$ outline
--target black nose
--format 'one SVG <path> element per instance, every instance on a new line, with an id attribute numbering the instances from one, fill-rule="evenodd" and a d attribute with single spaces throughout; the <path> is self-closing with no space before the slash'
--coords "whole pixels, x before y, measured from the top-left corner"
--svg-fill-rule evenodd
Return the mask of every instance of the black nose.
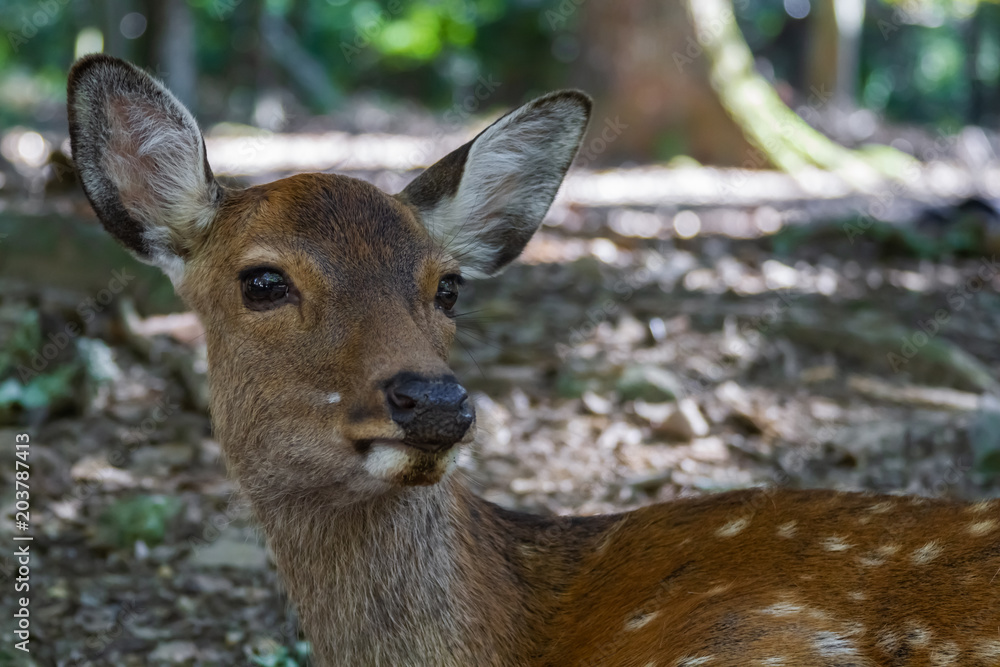
<path id="1" fill-rule="evenodd" d="M 427 378 L 411 373 L 400 373 L 387 383 L 385 392 L 392 419 L 405 431 L 404 443 L 428 452 L 437 452 L 447 449 L 462 439 L 474 421 L 474 411 L 467 392 L 452 375 L 438 378 Z"/>

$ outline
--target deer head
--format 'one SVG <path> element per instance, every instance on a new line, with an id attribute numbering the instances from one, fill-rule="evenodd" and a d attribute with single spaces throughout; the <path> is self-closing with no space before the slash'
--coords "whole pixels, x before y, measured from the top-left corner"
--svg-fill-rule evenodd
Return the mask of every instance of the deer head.
<path id="1" fill-rule="evenodd" d="M 458 299 L 464 280 L 494 276 L 519 255 L 546 213 L 579 146 L 590 113 L 590 99 L 576 91 L 557 92 L 535 100 L 501 118 L 471 141 L 430 167 L 401 192 L 393 196 L 364 181 L 327 173 L 303 174 L 246 189 L 226 188 L 215 180 L 207 159 L 204 140 L 193 117 L 163 85 L 132 65 L 101 54 L 81 59 L 70 73 L 68 99 L 72 151 L 86 193 L 105 228 L 141 260 L 161 267 L 206 326 L 213 420 L 228 461 L 246 493 L 258 500 L 305 492 L 324 494 L 330 502 L 350 504 L 410 486 L 438 484 L 454 467 L 459 448 L 475 437 L 475 415 L 467 393 L 447 367 Z"/>

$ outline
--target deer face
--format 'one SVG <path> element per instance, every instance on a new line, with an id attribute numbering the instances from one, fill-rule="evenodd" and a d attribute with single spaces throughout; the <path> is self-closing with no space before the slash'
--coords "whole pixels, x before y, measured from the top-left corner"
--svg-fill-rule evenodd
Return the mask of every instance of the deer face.
<path id="1" fill-rule="evenodd" d="M 213 420 L 228 461 L 246 492 L 259 496 L 321 490 L 347 504 L 407 486 L 436 484 L 453 469 L 459 447 L 475 438 L 475 416 L 468 396 L 447 366 L 459 293 L 464 280 L 494 275 L 521 252 L 547 210 L 580 142 L 589 112 L 589 99 L 577 92 L 562 92 L 538 99 L 503 118 L 420 175 L 395 197 L 365 182 L 332 174 L 305 174 L 242 190 L 225 190 L 216 183 L 206 160 L 203 138 L 190 114 L 156 81 L 127 63 L 104 56 L 89 56 L 75 65 L 69 79 L 69 107 L 72 150 L 86 193 L 106 228 L 140 259 L 163 267 L 181 295 L 200 315 L 207 331 Z"/>
<path id="2" fill-rule="evenodd" d="M 334 482 L 379 489 L 382 484 L 435 484 L 454 464 L 457 446 L 474 437 L 474 413 L 466 392 L 447 368 L 461 268 L 458 262 L 432 239 L 414 210 L 366 182 L 335 175 L 309 174 L 230 194 L 224 203 L 202 250 L 186 269 L 180 292 L 202 317 L 208 336 L 214 418 L 232 464 L 280 477 L 284 470 L 286 488 L 324 486 Z"/>

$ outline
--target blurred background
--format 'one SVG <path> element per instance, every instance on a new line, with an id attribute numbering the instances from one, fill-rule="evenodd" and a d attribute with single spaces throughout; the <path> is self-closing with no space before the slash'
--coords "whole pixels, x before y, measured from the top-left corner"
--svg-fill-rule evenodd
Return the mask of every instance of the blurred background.
<path id="1" fill-rule="evenodd" d="M 32 654 L 0 646 L 0 665 L 305 665 L 308 652 L 280 595 L 267 554 L 224 471 L 208 417 L 202 329 L 157 271 L 133 260 L 103 232 L 79 188 L 67 143 L 65 75 L 76 57 L 101 51 L 129 59 L 164 81 L 200 120 L 214 173 L 232 187 L 263 182 L 301 171 L 334 171 L 369 180 L 393 193 L 510 108 L 555 88 L 578 87 L 595 97 L 595 115 L 579 156 L 543 226 L 519 262 L 498 279 L 469 286 L 452 362 L 463 382 L 476 391 L 482 436 L 463 470 L 480 493 L 507 507 L 542 513 L 603 513 L 693 494 L 757 485 L 858 489 L 974 499 L 1000 495 L 1000 401 L 998 395 L 1000 304 L 1000 2 L 981 0 L 160 0 L 0 0 L 0 451 L 0 476 L 14 479 L 14 434 L 31 434 Z M 14 558 L 0 555 L 0 600 L 13 606 Z M 2 535 L 13 533 L 14 489 L 4 484 Z"/>

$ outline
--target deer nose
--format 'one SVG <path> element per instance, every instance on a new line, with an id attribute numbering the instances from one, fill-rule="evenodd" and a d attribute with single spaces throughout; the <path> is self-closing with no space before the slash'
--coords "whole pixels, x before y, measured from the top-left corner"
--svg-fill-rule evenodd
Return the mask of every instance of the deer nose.
<path id="1" fill-rule="evenodd" d="M 462 439 L 475 420 L 474 411 L 467 392 L 452 375 L 430 379 L 411 373 L 400 373 L 387 383 L 385 391 L 391 417 L 405 431 L 404 443 L 426 452 L 440 452 L 452 446 Z"/>

